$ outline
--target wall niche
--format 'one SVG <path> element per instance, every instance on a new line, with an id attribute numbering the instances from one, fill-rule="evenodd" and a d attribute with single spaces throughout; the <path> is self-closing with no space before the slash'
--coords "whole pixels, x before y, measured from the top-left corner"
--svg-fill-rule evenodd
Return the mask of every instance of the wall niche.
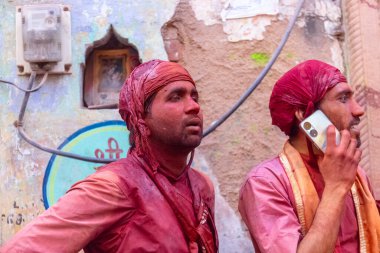
<path id="1" fill-rule="evenodd" d="M 125 80 L 130 74 L 135 67 L 141 64 L 138 51 L 136 47 L 128 42 L 128 39 L 122 37 L 117 33 L 111 24 L 106 35 L 101 39 L 96 41 L 87 47 L 85 55 L 84 75 L 83 86 L 83 106 L 92 109 L 113 109 L 118 108 L 118 102 L 119 92 Z"/>

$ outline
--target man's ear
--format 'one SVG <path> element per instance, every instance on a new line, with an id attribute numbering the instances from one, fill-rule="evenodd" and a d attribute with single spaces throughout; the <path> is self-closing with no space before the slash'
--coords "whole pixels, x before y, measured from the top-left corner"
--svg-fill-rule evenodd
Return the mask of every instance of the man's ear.
<path id="1" fill-rule="evenodd" d="M 295 112 L 295 116 L 300 123 L 302 120 L 304 120 L 304 114 L 305 112 L 303 110 L 299 109 L 298 108 Z"/>
<path id="2" fill-rule="evenodd" d="M 140 120 L 139 123 L 139 127 L 141 132 L 145 134 L 144 135 L 148 137 L 149 135 L 150 137 L 151 132 L 149 127 L 147 123 L 146 124 L 146 119 L 142 120 Z"/>

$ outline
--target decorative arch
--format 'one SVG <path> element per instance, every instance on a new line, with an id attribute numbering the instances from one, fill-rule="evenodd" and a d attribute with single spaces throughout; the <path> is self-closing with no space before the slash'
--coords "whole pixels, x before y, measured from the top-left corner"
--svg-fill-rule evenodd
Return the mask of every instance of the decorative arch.
<path id="1" fill-rule="evenodd" d="M 136 66 L 141 64 L 138 51 L 134 45 L 129 43 L 128 39 L 124 38 L 117 33 L 111 24 L 106 34 L 102 39 L 96 41 L 86 48 L 85 57 L 83 88 L 83 106 L 92 109 L 109 109 L 118 108 L 118 94 L 125 80 Z"/>

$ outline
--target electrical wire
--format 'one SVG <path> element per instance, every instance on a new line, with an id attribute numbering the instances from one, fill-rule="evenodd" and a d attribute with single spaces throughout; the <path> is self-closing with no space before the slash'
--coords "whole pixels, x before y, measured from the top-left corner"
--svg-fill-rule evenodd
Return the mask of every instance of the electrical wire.
<path id="1" fill-rule="evenodd" d="M 35 147 L 46 152 L 66 157 L 84 161 L 98 163 L 109 163 L 115 161 L 114 159 L 98 159 L 96 158 L 83 156 L 59 150 L 46 147 L 40 144 L 33 140 L 28 136 L 23 128 L 23 120 L 28 101 L 29 101 L 30 94 L 32 91 L 33 84 L 35 80 L 36 76 L 36 72 L 32 71 L 28 84 L 28 88 L 25 91 L 24 99 L 23 99 L 19 114 L 18 120 L 14 124 L 18 130 L 18 132 L 20 135 L 26 142 Z M 47 78 L 48 72 L 46 72 L 43 79 L 45 79 L 41 83 L 45 82 L 46 78 Z"/>
<path id="2" fill-rule="evenodd" d="M 25 93 L 24 95 L 24 99 L 23 99 L 19 114 L 18 118 L 18 122 L 22 125 L 23 119 L 25 112 L 27 104 L 31 91 L 27 91 L 30 90 L 32 86 L 33 87 L 34 82 L 36 77 L 36 72 L 32 72 L 29 79 L 28 86 L 27 84 L 28 89 Z"/>
<path id="3" fill-rule="evenodd" d="M 47 76 L 47 71 L 45 74 L 39 85 L 36 88 L 32 89 L 36 74 L 35 72 L 32 72 L 28 85 L 28 89 L 23 89 L 13 83 L 6 81 L 0 80 L 0 82 L 6 83 L 11 85 L 25 92 L 25 94 L 20 111 L 18 121 L 15 122 L 15 126 L 16 126 L 21 137 L 27 142 L 31 145 L 46 152 L 61 156 L 89 162 L 100 163 L 109 163 L 115 161 L 115 159 L 101 159 L 90 157 L 83 156 L 59 150 L 46 147 L 32 140 L 26 133 L 23 128 L 23 119 L 25 112 L 30 93 L 35 91 L 39 89 L 43 84 L 46 80 Z M 256 80 L 252 84 L 233 106 L 223 115 L 218 120 L 213 122 L 209 128 L 204 132 L 203 137 L 205 137 L 213 131 L 232 115 L 248 97 L 256 88 L 261 82 L 268 72 L 278 57 L 284 46 L 293 28 L 299 14 L 302 8 L 304 0 L 299 0 L 296 9 L 294 16 L 293 16 L 279 45 L 276 49 L 271 58 Z"/>
<path id="4" fill-rule="evenodd" d="M 212 132 L 218 127 L 234 113 L 245 101 L 261 82 L 269 71 L 281 52 L 285 44 L 288 39 L 297 19 L 302 7 L 304 0 L 300 0 L 297 5 L 296 10 L 294 15 L 289 23 L 285 33 L 281 40 L 280 44 L 272 55 L 271 58 L 257 78 L 246 91 L 232 107 L 216 121 L 212 122 L 210 126 L 203 132 L 203 137 L 205 137 Z"/>
<path id="5" fill-rule="evenodd" d="M 59 150 L 46 147 L 34 141 L 25 133 L 24 129 L 20 126 L 19 128 L 18 126 L 18 131 L 21 137 L 27 142 L 31 145 L 37 148 L 46 152 L 61 156 L 62 156 L 79 160 L 84 161 L 96 163 L 109 163 L 115 161 L 115 159 L 101 159 L 90 157 L 83 156 Z"/>
<path id="6" fill-rule="evenodd" d="M 0 82 L 3 83 L 8 84 L 24 92 L 34 92 L 40 89 L 43 85 L 47 79 L 48 75 L 48 71 L 47 73 L 46 71 L 41 81 L 40 82 L 35 88 L 27 90 L 27 89 L 22 88 L 16 84 L 12 82 L 0 79 Z"/>

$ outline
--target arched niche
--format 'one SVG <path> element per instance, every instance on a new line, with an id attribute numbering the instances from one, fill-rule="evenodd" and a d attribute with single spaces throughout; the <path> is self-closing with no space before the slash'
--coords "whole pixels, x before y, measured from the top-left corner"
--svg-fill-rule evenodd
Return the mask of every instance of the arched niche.
<path id="1" fill-rule="evenodd" d="M 136 47 L 128 42 L 128 39 L 121 37 L 111 25 L 106 34 L 102 39 L 96 41 L 87 47 L 85 54 L 85 60 L 83 80 L 83 106 L 92 109 L 109 109 L 118 108 L 118 94 L 125 80 L 130 74 L 135 67 L 141 64 L 138 51 Z"/>

